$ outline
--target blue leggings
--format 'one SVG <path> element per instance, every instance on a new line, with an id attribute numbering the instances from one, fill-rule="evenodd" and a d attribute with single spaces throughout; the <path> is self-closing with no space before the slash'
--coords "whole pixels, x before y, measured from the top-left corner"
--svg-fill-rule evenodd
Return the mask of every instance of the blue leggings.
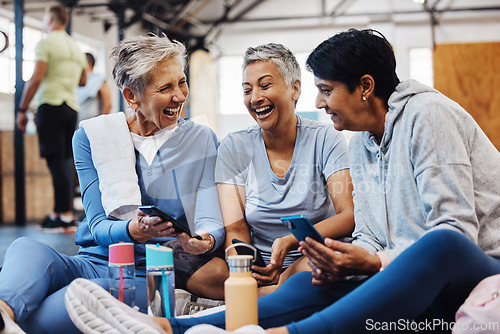
<path id="1" fill-rule="evenodd" d="M 3 267 L 0 273 L 0 299 L 4 300 L 14 311 L 16 321 L 27 333 L 59 333 L 63 334 L 80 333 L 74 325 L 67 314 L 64 302 L 64 295 L 67 287 L 73 279 L 80 277 L 90 279 L 108 290 L 108 265 L 107 261 L 84 255 L 68 256 L 59 253 L 45 244 L 29 238 L 22 237 L 14 241 L 7 250 Z M 146 312 L 146 294 L 137 292 L 146 291 L 145 277 L 136 277 L 136 303 L 142 311 Z"/>
<path id="2" fill-rule="evenodd" d="M 500 273 L 500 261 L 485 254 L 481 249 L 462 234 L 449 230 L 437 230 L 427 234 L 401 254 L 385 269 L 363 282 L 342 282 L 321 286 L 312 285 L 310 272 L 303 272 L 293 275 L 275 292 L 259 299 L 259 325 L 265 328 L 276 327 L 285 325 L 291 334 L 324 333 L 382 333 L 384 327 L 397 325 L 396 329 L 413 329 L 407 324 L 429 310 L 441 326 L 432 328 L 432 332 L 446 333 L 452 331 L 448 326 L 453 322 L 455 313 L 471 291 L 483 278 Z M 224 311 L 204 317 L 181 319 L 169 319 L 175 333 L 182 333 L 190 327 L 202 323 L 209 323 L 224 328 Z M 424 321 L 417 326 L 427 326 Z M 395 332 L 393 326 L 391 332 Z"/>

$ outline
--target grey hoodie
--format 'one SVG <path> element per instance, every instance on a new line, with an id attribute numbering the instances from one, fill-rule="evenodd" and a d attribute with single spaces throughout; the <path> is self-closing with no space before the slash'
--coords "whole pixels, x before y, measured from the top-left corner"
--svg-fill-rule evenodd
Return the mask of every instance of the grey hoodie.
<path id="1" fill-rule="evenodd" d="M 373 253 L 384 250 L 392 259 L 427 232 L 436 229 L 452 229 L 463 233 L 476 243 L 489 255 L 500 258 L 500 154 L 470 115 L 456 103 L 437 91 L 414 80 L 409 80 L 399 84 L 388 101 L 389 109 L 386 116 L 384 133 L 379 146 L 373 134 L 366 132 L 357 133 L 350 141 L 351 172 L 354 188 L 355 220 L 354 243 Z"/>

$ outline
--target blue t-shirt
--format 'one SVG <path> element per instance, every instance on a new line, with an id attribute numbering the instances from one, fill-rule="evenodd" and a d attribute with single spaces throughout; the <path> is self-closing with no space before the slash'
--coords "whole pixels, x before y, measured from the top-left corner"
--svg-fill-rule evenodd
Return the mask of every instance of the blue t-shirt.
<path id="1" fill-rule="evenodd" d="M 222 140 L 219 148 L 215 175 L 216 183 L 232 184 L 245 187 L 246 198 L 245 205 L 245 218 L 253 234 L 253 243 L 262 253 L 265 260 L 269 263 L 272 243 L 277 238 L 290 234 L 289 230 L 281 222 L 280 217 L 288 215 L 304 215 L 314 224 L 334 215 L 335 211 L 328 191 L 327 180 L 335 172 L 349 168 L 348 146 L 342 134 L 334 129 L 332 125 L 322 123 L 297 116 L 297 133 L 294 151 L 290 167 L 283 178 L 277 177 L 271 169 L 260 127 L 255 125 L 244 130 L 231 133 Z M 284 268 L 301 256 L 297 251 L 292 251 L 286 257 Z"/>

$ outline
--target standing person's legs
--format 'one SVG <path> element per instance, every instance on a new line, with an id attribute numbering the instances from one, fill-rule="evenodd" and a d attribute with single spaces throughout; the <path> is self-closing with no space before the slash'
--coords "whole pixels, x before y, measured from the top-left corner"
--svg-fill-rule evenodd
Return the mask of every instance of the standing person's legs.
<path id="1" fill-rule="evenodd" d="M 54 189 L 54 209 L 51 215 L 52 221 L 60 215 L 65 215 L 67 221 L 72 215 L 73 181 L 72 167 L 72 138 L 76 124 L 77 112 L 72 109 L 64 103 L 59 106 L 53 106 L 46 104 L 41 105 L 38 109 L 37 116 L 37 126 L 41 156 L 46 158 L 49 169 L 51 173 Z"/>
<path id="2" fill-rule="evenodd" d="M 46 157 L 47 164 L 51 173 L 54 192 L 54 212 L 58 214 L 67 213 L 72 210 L 72 194 L 73 196 L 72 187 L 72 170 L 71 168 L 72 160 L 59 155 L 52 155 Z"/>
<path id="3" fill-rule="evenodd" d="M 396 258 L 388 267 L 365 282 L 359 287 L 337 302 L 310 317 L 287 326 L 290 334 L 309 333 L 354 333 L 375 332 L 377 325 L 398 324 L 406 324 L 417 317 L 430 307 L 435 318 L 442 323 L 451 324 L 454 320 L 454 314 L 465 300 L 472 289 L 485 277 L 500 273 L 500 261 L 488 256 L 476 245 L 460 233 L 449 230 L 437 230 L 427 234 Z M 435 328 L 436 332 L 445 333 L 451 331 L 444 328 Z"/>

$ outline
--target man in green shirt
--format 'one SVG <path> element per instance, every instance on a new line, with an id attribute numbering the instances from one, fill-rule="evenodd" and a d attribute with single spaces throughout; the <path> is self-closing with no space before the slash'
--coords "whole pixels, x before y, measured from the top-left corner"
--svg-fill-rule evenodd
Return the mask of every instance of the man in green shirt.
<path id="1" fill-rule="evenodd" d="M 36 62 L 32 77 L 25 85 L 17 113 L 17 126 L 24 133 L 27 122 L 26 112 L 31 101 L 35 96 L 38 107 L 36 117 L 40 151 L 41 156 L 46 159 L 53 181 L 55 203 L 53 211 L 42 221 L 41 226 L 42 230 L 52 232 L 75 232 L 76 224 L 72 211 L 73 185 L 72 152 L 71 141 L 76 125 L 78 107 L 77 98 L 77 87 L 85 85 L 86 79 L 86 63 L 85 56 L 65 30 L 68 22 L 68 12 L 64 6 L 58 5 L 50 8 L 44 16 L 44 30 L 48 35 L 36 45 Z"/>

